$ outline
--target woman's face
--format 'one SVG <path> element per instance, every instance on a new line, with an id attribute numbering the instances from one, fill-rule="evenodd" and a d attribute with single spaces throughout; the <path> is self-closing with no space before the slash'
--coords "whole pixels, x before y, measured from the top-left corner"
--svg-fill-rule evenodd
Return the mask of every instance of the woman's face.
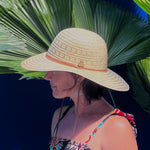
<path id="1" fill-rule="evenodd" d="M 54 97 L 57 98 L 72 97 L 74 92 L 75 92 L 75 90 L 77 86 L 75 83 L 76 82 L 72 74 L 68 72 L 62 71 L 49 71 L 45 76 L 45 80 L 46 80 L 50 81 L 51 89 L 52 87 L 52 92 Z"/>

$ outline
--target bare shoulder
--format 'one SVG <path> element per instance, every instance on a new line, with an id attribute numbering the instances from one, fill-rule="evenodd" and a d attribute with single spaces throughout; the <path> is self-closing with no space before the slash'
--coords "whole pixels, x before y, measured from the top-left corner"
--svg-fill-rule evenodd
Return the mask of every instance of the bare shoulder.
<path id="1" fill-rule="evenodd" d="M 130 130 L 128 131 L 132 130 L 132 128 L 129 122 L 125 117 L 117 115 L 114 115 L 110 117 L 107 122 L 107 126 L 106 127 L 110 129 L 110 125 L 112 129 L 115 129 L 123 131 L 126 130 Z"/>
<path id="2" fill-rule="evenodd" d="M 55 127 L 59 120 L 61 108 L 57 108 L 59 109 L 55 109 L 57 110 L 55 111 L 53 116 L 52 123 L 51 133 L 54 131 Z M 68 106 L 64 106 L 62 109 L 62 113 L 61 114 L 68 108 Z"/>
<path id="3" fill-rule="evenodd" d="M 103 144 L 104 150 L 106 149 L 113 150 L 131 150 L 137 150 L 137 145 L 135 136 L 132 128 L 129 122 L 126 118 L 122 116 L 114 115 L 115 116 L 111 116 L 104 124 L 103 133 Z"/>

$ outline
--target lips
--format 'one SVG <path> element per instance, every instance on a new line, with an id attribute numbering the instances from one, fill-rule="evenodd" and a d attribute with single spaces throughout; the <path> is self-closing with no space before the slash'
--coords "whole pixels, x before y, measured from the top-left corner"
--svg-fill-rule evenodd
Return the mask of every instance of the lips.
<path id="1" fill-rule="evenodd" d="M 55 86 L 51 86 L 52 89 L 55 89 L 57 87 Z"/>

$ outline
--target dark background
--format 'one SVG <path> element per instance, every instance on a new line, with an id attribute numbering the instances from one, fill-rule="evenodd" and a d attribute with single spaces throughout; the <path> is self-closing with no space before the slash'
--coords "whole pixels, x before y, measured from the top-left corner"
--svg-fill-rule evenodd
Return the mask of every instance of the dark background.
<path id="1" fill-rule="evenodd" d="M 48 148 L 48 144 L 50 139 L 50 135 L 51 121 L 54 110 L 61 105 L 61 100 L 57 100 L 52 98 L 50 86 L 48 81 L 40 80 L 17 80 L 22 76 L 18 75 L 11 74 L 9 75 L 0 75 L 0 150 L 44 150 Z M 118 92 L 112 91 L 113 96 L 117 105 L 117 107 L 126 112 L 134 114 L 137 126 L 138 132 L 137 141 L 139 150 L 150 150 L 149 142 L 150 128 L 149 130 L 150 124 L 150 114 L 146 113 L 137 103 L 133 98 L 133 92 L 131 88 L 129 92 Z M 126 70 L 126 66 L 119 66 L 111 68 L 125 78 L 130 85 L 130 82 L 125 74 Z M 109 96 L 105 98 L 109 101 L 108 102 L 112 103 Z M 65 105 L 70 104 L 69 100 L 66 100 Z"/>
<path id="2" fill-rule="evenodd" d="M 10 74 L 8 75 L 0 75 L 0 150 L 44 150 L 48 149 L 48 145 L 50 138 L 50 134 L 51 122 L 52 116 L 56 108 L 58 108 L 61 104 L 61 100 L 56 100 L 52 98 L 51 91 L 50 87 L 48 82 L 43 80 L 18 80 L 22 75 L 14 74 Z M 133 93 L 132 89 L 127 92 L 118 92 L 112 91 L 115 101 L 120 109 L 126 112 L 134 114 L 137 126 L 138 132 L 137 141 L 139 150 L 149 150 L 150 148 L 149 144 L 150 128 L 149 130 L 150 124 L 150 114 L 146 113 L 136 102 L 133 98 Z M 139 12 L 139 8 L 136 8 L 132 0 L 111 0 L 114 2 L 119 4 L 128 9 L 136 13 Z M 126 70 L 126 66 L 119 66 L 117 67 L 111 68 L 116 71 L 125 78 L 130 85 L 130 82 L 125 74 Z M 146 17 L 146 13 L 140 13 L 144 19 Z M 65 105 L 71 103 L 66 99 Z M 111 104 L 110 98 L 106 97 L 106 98 Z"/>

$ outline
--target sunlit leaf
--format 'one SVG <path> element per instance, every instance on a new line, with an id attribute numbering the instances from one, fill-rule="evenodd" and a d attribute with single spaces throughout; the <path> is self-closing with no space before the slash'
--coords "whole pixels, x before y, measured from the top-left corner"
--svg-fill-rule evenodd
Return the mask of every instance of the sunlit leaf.
<path id="1" fill-rule="evenodd" d="M 150 15 L 150 0 L 134 0 L 135 3 L 141 7 L 144 11 Z"/>
<path id="2" fill-rule="evenodd" d="M 129 63 L 142 59 L 150 55 L 149 46 L 150 48 L 150 39 L 148 31 L 149 31 L 148 23 L 142 20 L 136 16 L 130 13 L 129 13 L 122 9 L 114 5 L 108 3 L 104 1 L 100 1 L 102 2 L 97 3 L 96 10 L 94 15 L 95 31 L 102 36 L 105 40 L 107 44 L 109 53 L 108 56 L 108 66 L 112 66 Z"/>
<path id="3" fill-rule="evenodd" d="M 16 60 L 23 60 L 31 56 L 47 51 L 48 47 L 49 47 L 51 42 L 59 31 L 63 29 L 71 26 L 72 22 L 72 0 L 44 0 L 40 1 L 34 0 L 23 0 L 25 1 L 19 0 L 0 0 L 0 22 L 5 28 L 9 32 L 0 31 L 0 59 L 2 62 L 0 63 L 1 69 L 0 67 L 0 72 L 6 73 L 6 69 L 4 69 L 4 66 L 8 68 L 10 73 L 10 70 L 14 70 L 19 73 L 24 75 L 24 71 L 23 73 L 21 69 L 15 66 L 20 66 L 20 61 Z M 38 77 L 41 73 L 32 73 L 31 74 L 29 70 L 27 75 L 23 77 L 31 77 L 35 75 Z M 13 64 L 10 63 L 12 60 Z"/>
<path id="4" fill-rule="evenodd" d="M 131 82 L 133 90 L 134 96 L 134 97 L 138 103 L 142 106 L 143 109 L 150 113 L 150 70 L 149 72 L 150 68 L 150 58 L 149 58 L 136 62 L 136 64 L 128 65 L 128 72 Z"/>
<path id="5" fill-rule="evenodd" d="M 73 12 L 75 27 L 80 28 L 88 29 L 89 30 L 94 31 L 94 22 L 91 7 L 90 9 L 90 4 L 88 0 L 73 0 Z"/>

